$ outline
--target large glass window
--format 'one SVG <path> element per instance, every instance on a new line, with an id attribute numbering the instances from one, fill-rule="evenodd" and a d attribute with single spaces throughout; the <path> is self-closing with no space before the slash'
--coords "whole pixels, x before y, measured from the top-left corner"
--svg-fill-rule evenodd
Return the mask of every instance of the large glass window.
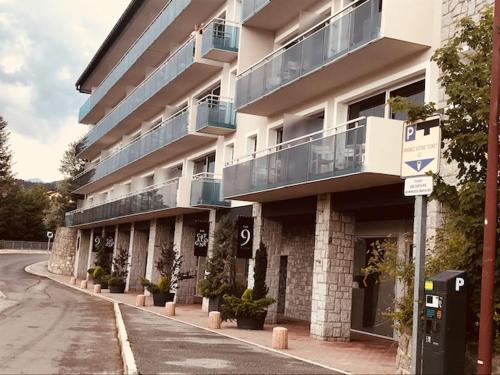
<path id="1" fill-rule="evenodd" d="M 360 117 L 369 117 L 367 116 L 382 117 L 382 119 L 385 115 L 385 108 L 386 96 L 385 92 L 380 94 L 379 94 L 349 105 L 348 116 L 348 120 L 353 120 Z"/>
<path id="2" fill-rule="evenodd" d="M 215 171 L 215 153 L 213 153 L 194 161 L 194 174 L 207 173 L 212 173 L 212 175 Z"/>
<path id="3" fill-rule="evenodd" d="M 425 102 L 425 81 L 423 80 L 392 91 L 391 90 L 390 97 L 397 97 L 397 96 L 405 98 L 412 103 L 419 105 L 423 105 Z M 393 119 L 405 121 L 408 118 L 407 113 L 401 112 L 393 112 L 391 109 L 391 118 Z"/>

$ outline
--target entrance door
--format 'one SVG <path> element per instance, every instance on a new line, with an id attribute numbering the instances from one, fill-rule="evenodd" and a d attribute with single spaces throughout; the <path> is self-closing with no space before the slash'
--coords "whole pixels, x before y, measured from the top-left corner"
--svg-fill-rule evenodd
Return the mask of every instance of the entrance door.
<path id="1" fill-rule="evenodd" d="M 355 283 L 355 287 L 353 287 L 352 304 L 352 328 L 358 330 L 389 337 L 393 337 L 393 320 L 386 313 L 393 308 L 395 296 L 395 284 L 394 280 L 385 280 L 381 278 L 379 274 L 372 274 L 365 277 L 363 270 L 367 265 L 373 251 L 373 247 L 376 242 L 382 243 L 387 239 L 383 238 L 364 238 L 357 241 L 355 246 L 353 279 Z"/>
<path id="2" fill-rule="evenodd" d="M 277 312 L 283 314 L 285 313 L 286 291 L 287 276 L 287 272 L 288 256 L 280 256 L 279 283 L 278 295 L 277 308 Z"/>

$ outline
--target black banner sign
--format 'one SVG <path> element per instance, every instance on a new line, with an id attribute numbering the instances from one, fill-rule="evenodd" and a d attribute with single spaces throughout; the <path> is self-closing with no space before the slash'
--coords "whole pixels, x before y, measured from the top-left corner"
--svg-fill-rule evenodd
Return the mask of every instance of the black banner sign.
<path id="1" fill-rule="evenodd" d="M 195 237 L 194 242 L 194 255 L 200 257 L 206 257 L 208 253 L 209 233 L 209 222 L 198 222 L 196 225 Z"/>
<path id="2" fill-rule="evenodd" d="M 238 235 L 237 242 L 237 258 L 243 258 L 248 259 L 252 258 L 253 254 L 253 217 L 239 217 L 237 221 L 237 231 Z"/>
<path id="3" fill-rule="evenodd" d="M 97 252 L 99 249 L 101 245 L 102 247 L 103 238 L 101 234 L 95 234 L 94 232 L 93 243 L 92 252 Z"/>
<path id="4" fill-rule="evenodd" d="M 104 244 L 105 247 L 108 252 L 113 252 L 114 248 L 115 242 L 114 234 L 108 233 L 106 236 Z"/>

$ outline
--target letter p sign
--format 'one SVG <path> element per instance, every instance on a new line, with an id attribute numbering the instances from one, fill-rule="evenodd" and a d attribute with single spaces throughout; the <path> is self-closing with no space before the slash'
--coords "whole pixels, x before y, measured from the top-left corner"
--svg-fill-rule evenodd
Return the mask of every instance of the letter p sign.
<path id="1" fill-rule="evenodd" d="M 416 125 L 410 125 L 406 127 L 405 132 L 405 142 L 414 141 L 416 138 Z"/>
<path id="2" fill-rule="evenodd" d="M 456 291 L 460 291 L 460 288 L 465 285 L 465 280 L 462 278 L 461 277 L 457 277 L 455 281 L 455 289 Z"/>

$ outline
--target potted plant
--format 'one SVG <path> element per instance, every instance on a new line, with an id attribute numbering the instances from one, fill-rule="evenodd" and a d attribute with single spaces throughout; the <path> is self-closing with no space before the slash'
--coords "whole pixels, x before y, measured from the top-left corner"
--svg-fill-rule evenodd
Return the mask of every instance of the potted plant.
<path id="1" fill-rule="evenodd" d="M 126 284 L 126 280 L 128 273 L 128 250 L 122 248 L 118 249 L 116 256 L 113 259 L 113 270 L 108 280 L 108 284 L 110 293 L 124 293 Z"/>
<path id="2" fill-rule="evenodd" d="M 92 276 L 93 278 L 94 284 L 100 284 L 102 289 L 108 289 L 108 286 L 109 276 L 101 266 L 96 266 L 93 272 Z"/>
<path id="3" fill-rule="evenodd" d="M 96 268 L 92 267 L 87 270 L 88 278 L 89 280 L 93 280 L 93 274 L 95 270 L 95 269 Z"/>
<path id="4" fill-rule="evenodd" d="M 267 297 L 268 289 L 265 281 L 267 270 L 267 249 L 262 242 L 256 253 L 254 271 L 254 289 L 247 289 L 243 294 L 241 298 L 229 295 L 224 296 L 224 304 L 221 309 L 222 317 L 223 320 L 236 320 L 238 329 L 263 330 L 264 324 L 267 313 L 267 308 L 276 301 L 272 298 Z"/>
<path id="5" fill-rule="evenodd" d="M 205 276 L 198 284 L 198 289 L 203 297 L 209 298 L 209 311 L 219 311 L 223 301 L 223 296 L 231 292 L 234 269 L 233 244 L 234 244 L 234 231 L 233 224 L 229 216 L 225 215 L 219 221 L 214 232 L 214 240 L 212 256 L 206 262 Z"/>
<path id="6" fill-rule="evenodd" d="M 158 282 L 154 283 L 145 278 L 141 278 L 141 284 L 153 295 L 153 301 L 155 306 L 165 306 L 166 302 L 172 302 L 175 297 L 175 292 L 178 288 L 178 282 L 191 276 L 185 275 L 180 272 L 183 261 L 181 256 L 177 253 L 173 247 L 162 243 L 160 255 L 156 264 L 156 267 L 160 275 Z"/>

